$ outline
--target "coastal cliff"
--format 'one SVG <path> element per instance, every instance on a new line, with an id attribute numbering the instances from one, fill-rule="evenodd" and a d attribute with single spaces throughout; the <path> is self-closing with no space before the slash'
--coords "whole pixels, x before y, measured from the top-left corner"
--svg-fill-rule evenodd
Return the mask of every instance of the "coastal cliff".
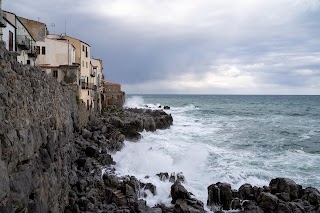
<path id="1" fill-rule="evenodd" d="M 58 212 L 72 213 L 81 212 L 147 212 L 151 213 L 172 212 L 205 212 L 205 205 L 184 188 L 183 184 L 186 178 L 181 174 L 171 175 L 165 172 L 157 174 L 160 180 L 172 183 L 171 189 L 172 207 L 167 207 L 160 203 L 153 207 L 148 207 L 142 197 L 156 195 L 157 187 L 151 183 L 140 182 L 135 176 L 118 177 L 112 167 L 115 163 L 111 154 L 122 149 L 125 140 L 135 142 L 141 139 L 141 131 L 152 131 L 169 128 L 173 122 L 172 116 L 160 110 L 140 109 L 111 109 L 102 115 L 91 113 L 76 98 L 75 93 L 61 85 L 54 79 L 48 77 L 40 68 L 22 65 L 15 60 L 16 56 L 7 51 L 1 42 L 0 50 L 0 212 L 6 213 L 17 212 L 31 213 Z M 269 186 L 257 187 L 246 183 L 237 190 L 231 189 L 231 185 L 227 183 L 216 183 L 209 186 L 208 192 L 207 208 L 218 213 L 233 209 L 242 212 L 320 212 L 320 194 L 317 189 L 310 187 L 304 188 L 289 179 L 281 178 L 272 179 Z"/>

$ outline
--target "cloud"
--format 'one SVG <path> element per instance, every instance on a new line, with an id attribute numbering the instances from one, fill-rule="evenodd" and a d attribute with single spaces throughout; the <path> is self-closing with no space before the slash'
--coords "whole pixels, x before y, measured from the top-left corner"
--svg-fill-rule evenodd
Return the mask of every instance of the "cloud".
<path id="1" fill-rule="evenodd" d="M 271 93 L 298 93 L 315 94 L 319 85 L 315 79 L 319 79 L 320 55 L 319 49 L 320 43 L 320 0 L 271 0 L 267 1 L 247 0 L 238 1 L 230 0 L 200 0 L 196 1 L 180 0 L 94 0 L 90 1 L 78 0 L 48 2 L 39 0 L 28 1 L 24 0 L 3 0 L 3 7 L 28 18 L 44 21 L 48 24 L 55 23 L 57 33 L 64 33 L 64 24 L 67 20 L 67 33 L 72 36 L 80 38 L 90 44 L 92 48 L 92 54 L 103 59 L 105 74 L 109 80 L 122 83 L 129 93 L 209 93 Z M 49 26 L 51 33 L 53 28 Z"/>

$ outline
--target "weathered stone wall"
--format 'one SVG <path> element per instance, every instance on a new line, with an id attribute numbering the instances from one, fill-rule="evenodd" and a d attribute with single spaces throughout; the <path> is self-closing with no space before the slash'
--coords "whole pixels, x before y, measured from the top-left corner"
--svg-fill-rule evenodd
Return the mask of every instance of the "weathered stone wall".
<path id="1" fill-rule="evenodd" d="M 63 212 L 66 204 L 69 190 L 69 182 L 68 177 L 71 165 L 77 157 L 73 147 L 75 129 L 80 129 L 78 111 L 78 104 L 73 93 L 67 89 L 62 87 L 58 82 L 48 78 L 44 72 L 37 68 L 23 65 L 17 62 L 14 56 L 7 52 L 3 43 L 0 43 L 0 165 L 0 212 Z M 85 125 L 86 121 L 81 124 Z"/>

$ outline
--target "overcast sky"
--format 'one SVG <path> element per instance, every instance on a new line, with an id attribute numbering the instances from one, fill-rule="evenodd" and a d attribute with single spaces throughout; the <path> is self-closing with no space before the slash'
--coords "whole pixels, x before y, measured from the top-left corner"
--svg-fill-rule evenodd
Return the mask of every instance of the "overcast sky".
<path id="1" fill-rule="evenodd" d="M 65 32 L 65 21 L 67 34 L 80 39 L 90 44 L 93 57 L 103 58 L 106 79 L 115 82 L 121 83 L 125 92 L 133 94 L 155 93 L 160 94 L 176 93 L 183 94 L 320 94 L 320 0 L 133 0 L 56 0 L 52 1 L 36 0 L 2 0 L 4 9 L 15 13 L 20 16 L 46 23 L 50 32 L 60 34 Z"/>

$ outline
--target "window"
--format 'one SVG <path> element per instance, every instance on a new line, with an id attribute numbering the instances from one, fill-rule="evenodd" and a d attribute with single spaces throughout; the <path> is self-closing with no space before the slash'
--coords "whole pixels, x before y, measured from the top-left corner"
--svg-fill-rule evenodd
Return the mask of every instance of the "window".
<path id="1" fill-rule="evenodd" d="M 88 68 L 88 62 L 86 62 L 86 68 Z"/>
<path id="2" fill-rule="evenodd" d="M 27 64 L 30 65 L 30 60 L 27 60 Z"/>
<path id="3" fill-rule="evenodd" d="M 84 68 L 84 61 L 82 61 L 82 65 Z"/>
<path id="4" fill-rule="evenodd" d="M 89 89 L 88 91 L 88 97 L 89 95 Z"/>
<path id="5" fill-rule="evenodd" d="M 42 46 L 42 55 L 45 55 L 46 54 L 46 50 L 45 46 Z"/>
<path id="6" fill-rule="evenodd" d="M 82 50 L 85 51 L 85 47 L 86 46 L 82 45 Z"/>
<path id="7" fill-rule="evenodd" d="M 53 76 L 54 78 L 58 78 L 58 71 L 57 70 L 53 70 Z"/>
<path id="8" fill-rule="evenodd" d="M 86 57 L 88 57 L 88 50 L 86 46 Z"/>
<path id="9" fill-rule="evenodd" d="M 9 51 L 13 51 L 13 32 L 9 31 Z"/>
<path id="10" fill-rule="evenodd" d="M 37 55 L 40 55 L 40 46 L 36 46 L 36 51 Z"/>

